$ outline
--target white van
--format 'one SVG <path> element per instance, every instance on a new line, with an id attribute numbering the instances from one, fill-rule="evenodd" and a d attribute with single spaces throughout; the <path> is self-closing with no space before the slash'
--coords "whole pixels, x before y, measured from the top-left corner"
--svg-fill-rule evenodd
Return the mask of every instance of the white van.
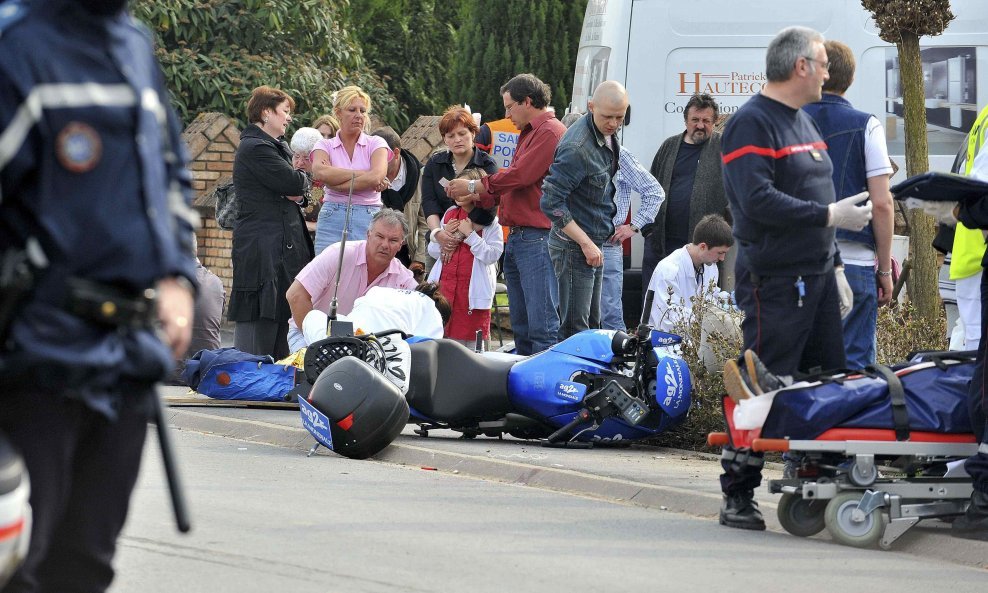
<path id="1" fill-rule="evenodd" d="M 905 167 L 901 94 L 896 48 L 880 39 L 874 22 L 858 0 L 705 0 L 699 3 L 680 0 L 589 0 L 578 53 L 570 111 L 585 112 L 587 100 L 598 83 L 609 78 L 624 83 L 629 92 L 632 106 L 628 125 L 621 132 L 622 143 L 647 167 L 664 139 L 684 130 L 683 107 L 694 92 L 706 92 L 716 97 L 722 113 L 732 113 L 764 84 L 765 47 L 780 29 L 794 25 L 808 26 L 852 47 L 857 60 L 856 77 L 846 96 L 856 108 L 875 114 L 885 126 L 891 155 L 901 168 L 894 181 L 903 180 Z M 956 16 L 942 36 L 920 38 L 924 73 L 931 169 L 947 170 L 980 108 L 988 102 L 988 0 L 953 0 L 950 7 Z M 643 241 L 636 235 L 631 248 L 631 267 L 640 268 Z"/>

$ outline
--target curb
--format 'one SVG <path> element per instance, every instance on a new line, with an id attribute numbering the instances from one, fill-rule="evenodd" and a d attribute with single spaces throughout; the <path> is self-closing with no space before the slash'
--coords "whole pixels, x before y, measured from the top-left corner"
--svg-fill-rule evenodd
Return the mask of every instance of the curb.
<path id="1" fill-rule="evenodd" d="M 719 515 L 721 495 L 692 489 L 603 476 L 567 469 L 549 467 L 476 455 L 452 452 L 404 442 L 416 438 L 401 434 L 395 442 L 373 457 L 371 461 L 432 469 L 444 472 L 517 485 L 539 488 L 713 520 Z M 307 451 L 313 442 L 311 436 L 303 427 L 293 427 L 267 422 L 227 417 L 182 409 L 170 408 L 165 410 L 168 423 L 175 428 L 250 442 Z M 911 529 L 893 544 L 893 551 L 922 556 L 982 569 L 988 569 L 988 543 L 954 538 L 949 535 L 949 525 L 935 521 L 927 521 Z M 789 537 L 776 518 L 777 498 L 767 499 L 764 487 L 757 492 L 768 531 Z M 713 456 L 684 451 L 671 450 L 681 454 L 715 461 Z M 825 540 L 829 536 L 813 536 Z"/>

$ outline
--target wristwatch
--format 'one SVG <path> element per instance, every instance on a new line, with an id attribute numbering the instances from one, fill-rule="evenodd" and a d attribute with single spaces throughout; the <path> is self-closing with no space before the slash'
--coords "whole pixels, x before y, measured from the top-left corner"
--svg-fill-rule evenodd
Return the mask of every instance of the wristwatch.
<path id="1" fill-rule="evenodd" d="M 476 180 L 469 180 L 468 183 L 468 193 L 472 194 L 476 193 Z"/>
<path id="2" fill-rule="evenodd" d="M 880 276 L 881 277 L 890 277 L 892 274 L 892 270 L 885 271 L 877 270 L 876 271 L 876 275 Z"/>

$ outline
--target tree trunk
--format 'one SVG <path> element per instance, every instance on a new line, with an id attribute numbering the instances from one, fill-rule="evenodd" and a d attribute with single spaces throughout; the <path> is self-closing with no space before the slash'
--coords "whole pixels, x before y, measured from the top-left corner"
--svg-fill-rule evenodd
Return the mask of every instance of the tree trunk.
<path id="1" fill-rule="evenodd" d="M 928 171 L 928 147 L 924 84 L 918 36 L 903 30 L 897 46 L 900 63 L 900 73 L 903 90 L 906 166 L 908 177 Z M 936 220 L 917 209 L 912 209 L 909 215 L 910 245 L 912 268 L 907 284 L 909 297 L 920 317 L 932 325 L 938 323 L 941 305 L 938 293 L 938 274 L 936 258 L 932 243 L 936 230 Z"/>

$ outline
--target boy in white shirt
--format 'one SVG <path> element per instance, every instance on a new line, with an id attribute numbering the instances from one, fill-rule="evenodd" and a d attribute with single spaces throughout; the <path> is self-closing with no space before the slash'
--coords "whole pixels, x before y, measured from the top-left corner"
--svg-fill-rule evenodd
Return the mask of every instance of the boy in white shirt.
<path id="1" fill-rule="evenodd" d="M 719 277 L 717 262 L 723 261 L 734 242 L 730 226 L 721 215 L 711 214 L 702 218 L 695 228 L 692 242 L 672 252 L 657 265 L 647 288 L 655 292 L 649 318 L 649 325 L 661 331 L 672 332 L 675 325 L 681 320 L 688 317 L 698 294 L 703 294 L 709 286 L 716 287 Z M 727 297 L 726 293 L 717 290 L 715 296 Z"/>

